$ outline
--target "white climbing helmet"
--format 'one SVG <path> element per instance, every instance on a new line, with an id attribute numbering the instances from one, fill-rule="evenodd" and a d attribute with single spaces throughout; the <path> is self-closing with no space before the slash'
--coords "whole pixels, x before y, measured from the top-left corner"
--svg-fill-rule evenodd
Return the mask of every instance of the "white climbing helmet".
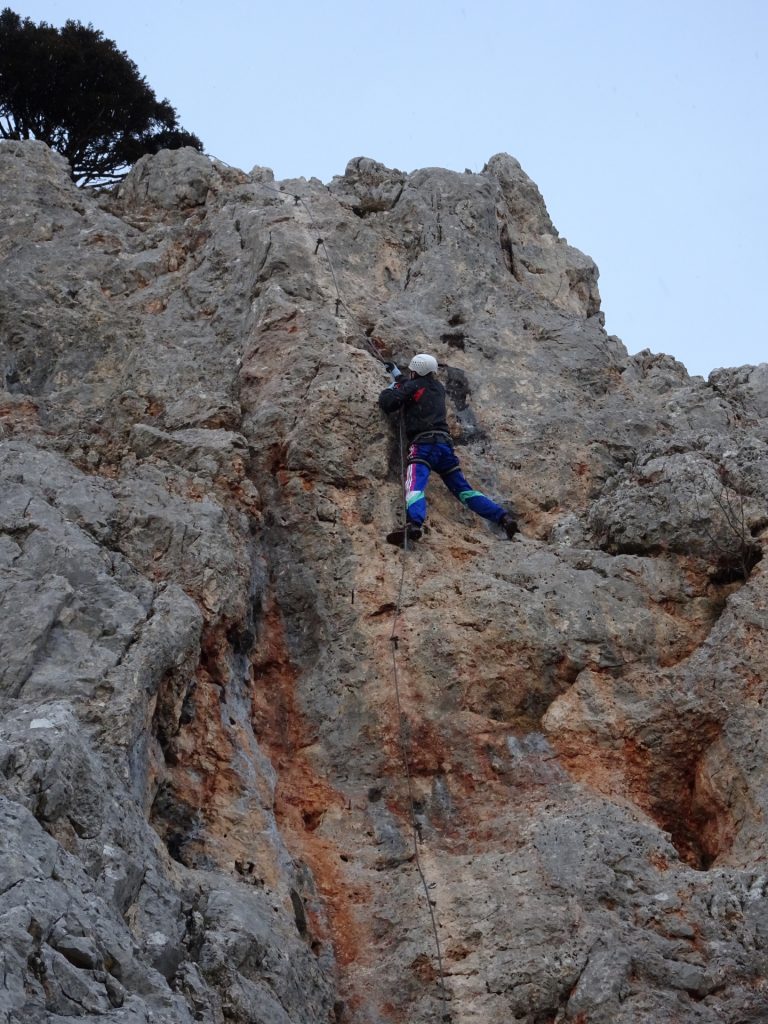
<path id="1" fill-rule="evenodd" d="M 421 353 L 414 356 L 410 362 L 408 369 L 422 376 L 432 373 L 438 372 L 438 365 L 437 361 L 432 355 Z"/>

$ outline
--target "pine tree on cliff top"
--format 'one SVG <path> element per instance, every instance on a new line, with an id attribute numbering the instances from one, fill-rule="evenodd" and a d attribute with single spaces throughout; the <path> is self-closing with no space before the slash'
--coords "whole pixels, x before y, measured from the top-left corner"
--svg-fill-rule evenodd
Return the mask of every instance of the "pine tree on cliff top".
<path id="1" fill-rule="evenodd" d="M 121 179 L 140 156 L 166 148 L 189 146 L 202 151 L 201 140 L 178 126 L 177 113 L 167 100 L 159 101 L 131 59 L 98 30 L 70 19 L 60 30 L 43 22 L 36 24 L 6 8 L 0 14 L 0 139 L 40 139 L 69 159 L 73 178 L 81 186 L 112 183 Z"/>

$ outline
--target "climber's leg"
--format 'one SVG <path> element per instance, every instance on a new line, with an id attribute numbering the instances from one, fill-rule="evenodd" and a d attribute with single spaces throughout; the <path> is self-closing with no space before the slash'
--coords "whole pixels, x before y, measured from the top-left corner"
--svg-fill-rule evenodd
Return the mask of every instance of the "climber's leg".
<path id="1" fill-rule="evenodd" d="M 420 446 L 411 444 L 409 451 L 409 460 L 406 472 L 405 488 L 406 508 L 406 520 L 420 527 L 424 522 L 427 510 L 425 492 L 430 473 L 430 467 L 427 462 L 421 460 L 418 450 Z"/>
<path id="2" fill-rule="evenodd" d="M 473 489 L 464 476 L 456 458 L 456 465 L 451 469 L 441 472 L 441 478 L 453 495 L 463 504 L 476 514 L 494 523 L 501 524 L 508 514 L 504 509 L 481 492 Z"/>

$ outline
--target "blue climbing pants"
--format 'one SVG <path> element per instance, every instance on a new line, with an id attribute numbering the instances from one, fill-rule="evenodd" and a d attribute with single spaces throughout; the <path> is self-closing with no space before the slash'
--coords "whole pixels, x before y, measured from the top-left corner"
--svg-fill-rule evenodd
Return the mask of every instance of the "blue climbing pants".
<path id="1" fill-rule="evenodd" d="M 405 488 L 406 489 L 407 520 L 421 526 L 426 518 L 426 503 L 425 492 L 431 470 L 437 472 L 449 490 L 461 503 L 480 516 L 495 523 L 499 523 L 506 513 L 504 509 L 480 492 L 472 489 L 461 471 L 459 460 L 449 443 L 416 443 L 409 446 Z"/>

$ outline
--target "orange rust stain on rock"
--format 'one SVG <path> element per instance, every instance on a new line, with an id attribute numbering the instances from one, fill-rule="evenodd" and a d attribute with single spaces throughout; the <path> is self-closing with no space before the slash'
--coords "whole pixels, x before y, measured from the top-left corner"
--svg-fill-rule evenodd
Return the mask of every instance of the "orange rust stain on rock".
<path id="1" fill-rule="evenodd" d="M 433 982 L 439 977 L 438 973 L 429 956 L 425 954 L 420 954 L 409 964 L 410 968 L 419 978 L 423 982 L 428 984 Z"/>
<path id="2" fill-rule="evenodd" d="M 473 550 L 461 549 L 452 545 L 448 550 L 453 561 L 463 563 L 471 560 L 477 557 L 477 551 Z"/>
<path id="3" fill-rule="evenodd" d="M 27 399 L 22 400 L 11 404 L 0 403 L 0 418 L 5 418 L 17 416 L 25 416 L 36 417 L 39 409 L 35 403 Z"/>
<path id="4" fill-rule="evenodd" d="M 33 402 L 29 400 L 6 402 L 0 396 L 0 424 L 5 429 L 12 431 L 19 427 L 29 430 L 38 424 L 38 406 Z"/>
<path id="5" fill-rule="evenodd" d="M 734 830 L 729 811 L 712 800 L 696 784 L 697 768 L 701 750 L 691 749 L 685 757 L 673 745 L 667 753 L 649 749 L 632 737 L 625 738 L 609 749 L 596 747 L 589 734 L 570 733 L 567 737 L 552 737 L 553 745 L 558 749 L 563 767 L 574 777 L 609 797 L 623 797 L 631 800 L 668 832 L 681 858 L 692 867 L 708 866 L 714 856 L 728 848 L 733 839 Z M 702 749 L 714 740 L 718 728 L 713 724 L 702 727 Z"/>
<path id="6" fill-rule="evenodd" d="M 433 723 L 423 719 L 413 723 L 411 728 L 410 751 L 411 768 L 418 774 L 424 776 L 435 776 L 442 772 L 445 759 L 451 749 L 445 739 L 439 732 Z"/>
<path id="7" fill-rule="evenodd" d="M 247 513 L 256 521 L 260 521 L 263 504 L 260 495 L 254 490 L 250 490 L 240 483 L 228 484 L 221 484 L 226 487 L 237 506 Z"/>
<path id="8" fill-rule="evenodd" d="M 286 646 L 282 619 L 274 601 L 270 600 L 265 613 L 254 659 L 253 723 L 257 737 L 269 749 L 275 764 L 288 766 L 297 753 L 312 740 L 298 710 L 295 691 L 296 673 Z"/>
<path id="9" fill-rule="evenodd" d="M 456 946 L 446 950 L 446 960 L 450 962 L 461 962 L 473 953 L 469 948 L 463 945 Z"/>
<path id="10" fill-rule="evenodd" d="M 404 726 L 406 738 L 405 745 L 410 772 L 414 775 L 429 778 L 442 773 L 445 758 L 449 750 L 447 743 L 430 723 L 421 721 L 406 714 Z M 392 776 L 400 776 L 404 773 L 403 755 L 403 737 L 398 721 L 398 712 L 393 702 L 389 709 L 389 721 L 384 723 L 380 732 L 375 738 L 385 756 L 385 772 Z"/>
<path id="11" fill-rule="evenodd" d="M 433 780 L 439 777 L 449 781 L 451 800 L 450 818 L 443 820 L 438 809 L 431 811 L 434 819 L 440 818 L 440 832 L 444 838 L 461 836 L 477 824 L 477 792 L 482 789 L 486 803 L 492 790 L 498 790 L 504 800 L 508 799 L 509 786 L 499 782 L 498 775 L 492 764 L 493 745 L 486 733 L 469 735 L 463 730 L 459 736 L 452 729 L 440 730 L 441 723 L 419 718 L 415 712 L 406 712 L 406 744 L 408 768 L 416 798 L 430 800 Z M 375 738 L 386 758 L 382 772 L 398 782 L 387 801 L 389 811 L 400 819 L 406 832 L 410 829 L 411 815 L 403 754 L 397 709 L 393 702 L 382 717 L 385 723 Z M 409 706 L 407 696 L 403 706 Z"/>
<path id="12" fill-rule="evenodd" d="M 354 906 L 368 906 L 373 899 L 367 889 L 354 887 L 342 876 L 340 848 L 323 836 L 319 826 L 327 812 L 343 813 L 347 802 L 316 771 L 305 749 L 313 738 L 299 707 L 296 694 L 297 673 L 287 649 L 282 619 L 273 601 L 269 602 L 264 619 L 257 658 L 254 663 L 253 724 L 259 742 L 269 755 L 278 774 L 274 811 L 281 833 L 293 855 L 307 863 L 324 902 L 328 920 L 327 927 L 319 917 L 310 913 L 314 934 L 331 940 L 339 967 L 366 962 L 365 950 L 374 948 L 373 939 L 366 934 L 361 918 L 353 911 Z"/>
<path id="13" fill-rule="evenodd" d="M 659 851 L 653 851 L 649 857 L 649 863 L 662 873 L 669 869 L 669 859 L 664 854 Z"/>

